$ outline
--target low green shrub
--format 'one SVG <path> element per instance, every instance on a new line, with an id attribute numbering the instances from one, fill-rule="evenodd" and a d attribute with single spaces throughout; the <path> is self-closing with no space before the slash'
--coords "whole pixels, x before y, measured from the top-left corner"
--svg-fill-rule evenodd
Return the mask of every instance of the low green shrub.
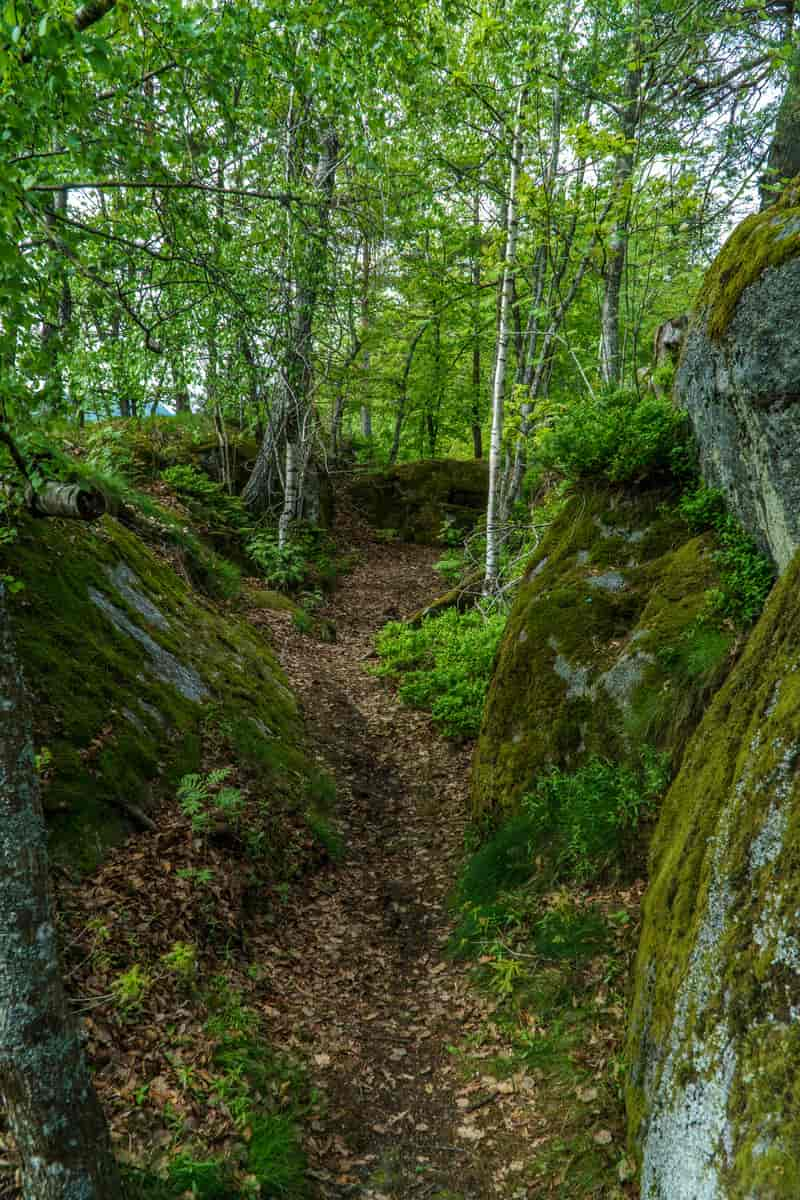
<path id="1" fill-rule="evenodd" d="M 221 484 L 213 480 L 202 471 L 190 464 L 178 464 L 167 468 L 161 473 L 161 477 L 180 498 L 185 501 L 194 515 L 207 523 L 234 531 L 244 531 L 249 523 L 249 519 L 239 497 L 229 495 Z"/>
<path id="2" fill-rule="evenodd" d="M 694 532 L 713 530 L 719 543 L 715 558 L 721 569 L 721 586 L 709 593 L 709 611 L 729 619 L 742 628 L 746 628 L 753 624 L 760 614 L 776 577 L 772 563 L 759 549 L 755 542 L 744 530 L 734 515 L 728 511 L 721 491 L 701 485 L 686 491 L 679 502 L 679 511 Z"/>
<path id="3" fill-rule="evenodd" d="M 415 629 L 401 622 L 391 622 L 379 633 L 376 644 L 382 662 L 376 673 L 400 679 L 398 693 L 402 701 L 410 706 L 428 710 L 445 735 L 454 738 L 471 738 L 478 734 L 497 647 L 506 621 L 505 613 L 495 612 L 487 615 L 477 608 L 461 614 L 454 608 L 424 619 Z"/>
<path id="4" fill-rule="evenodd" d="M 542 915 L 542 897 L 563 884 L 583 884 L 597 879 L 610 868 L 621 871 L 638 857 L 630 854 L 638 825 L 650 817 L 668 782 L 668 758 L 646 746 L 636 767 L 593 758 L 572 773 L 558 770 L 537 777 L 519 812 L 508 819 L 465 863 L 454 896 L 459 919 L 450 948 L 457 955 L 470 955 L 499 935 L 524 926 L 533 930 L 531 936 L 539 954 L 552 957 L 557 938 L 563 935 L 567 947 L 591 931 L 569 917 L 570 931 L 559 926 L 560 917 Z"/>
<path id="5" fill-rule="evenodd" d="M 306 564 L 305 555 L 302 548 L 294 542 L 288 541 L 282 548 L 279 544 L 277 534 L 271 531 L 259 531 L 247 540 L 246 547 L 247 553 L 269 584 L 277 589 L 288 590 L 296 589 L 304 582 L 306 575 Z"/>
<path id="6" fill-rule="evenodd" d="M 537 458 L 543 466 L 556 470 L 570 478 L 603 477 L 613 482 L 627 482 L 661 474 L 684 474 L 690 460 L 688 428 L 684 412 L 676 409 L 669 400 L 618 391 L 583 397 L 555 410 L 550 425 L 539 433 L 537 440 Z"/>
<path id="7" fill-rule="evenodd" d="M 594 758 L 572 773 L 556 770 L 539 777 L 523 800 L 524 809 L 536 825 L 538 842 L 547 839 L 550 843 L 550 853 L 559 876 L 584 881 L 596 877 L 615 861 L 621 863 L 629 836 L 643 818 L 652 815 L 656 801 L 665 788 L 668 777 L 666 757 L 646 747 L 639 769 Z"/>
<path id="8" fill-rule="evenodd" d="M 230 768 L 221 768 L 212 771 L 205 777 L 196 773 L 188 774 L 182 777 L 178 790 L 178 801 L 182 812 L 190 819 L 193 833 L 202 834 L 209 828 L 215 815 L 235 823 L 241 814 L 243 806 L 243 798 L 240 789 L 222 785 L 230 773 Z"/>

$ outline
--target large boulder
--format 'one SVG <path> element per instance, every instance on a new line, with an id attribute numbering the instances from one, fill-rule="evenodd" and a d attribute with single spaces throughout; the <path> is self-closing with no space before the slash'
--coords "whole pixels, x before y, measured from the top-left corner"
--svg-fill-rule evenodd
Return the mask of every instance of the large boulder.
<path id="1" fill-rule="evenodd" d="M 304 733 L 298 708 L 272 650 L 257 629 L 234 609 L 211 603 L 192 588 L 184 572 L 173 570 L 160 543 L 155 550 L 112 515 L 92 524 L 76 521 L 21 519 L 18 538 L 0 557 L 0 571 L 12 572 L 24 585 L 10 601 L 18 648 L 33 701 L 35 744 L 41 755 L 44 803 L 55 861 L 78 870 L 93 868 L 109 847 L 155 817 L 160 800 L 173 797 L 181 775 L 202 769 L 206 741 L 227 747 L 231 762 L 251 762 L 275 796 L 288 794 L 311 769 L 303 749 Z M 246 599 L 252 610 L 273 604 L 269 595 L 255 592 Z"/>
<path id="2" fill-rule="evenodd" d="M 675 382 L 675 400 L 688 411 L 700 449 L 703 472 L 708 482 L 722 489 L 731 508 L 783 571 L 800 545 L 800 421 L 800 180 L 796 180 L 776 205 L 746 219 L 729 238 L 705 279 Z"/>
<path id="3" fill-rule="evenodd" d="M 483 460 L 444 460 L 423 460 L 355 477 L 350 488 L 352 499 L 375 528 L 394 531 L 402 540 L 423 543 L 437 543 L 450 527 L 459 533 L 470 531 L 486 510 L 489 475 L 488 464 Z"/>
<path id="4" fill-rule="evenodd" d="M 621 761 L 637 759 L 644 743 L 672 753 L 675 762 L 710 693 L 727 671 L 732 635 L 697 623 L 709 590 L 719 582 L 710 535 L 693 536 L 674 510 L 675 493 L 666 488 L 636 489 L 591 485 L 577 490 L 545 534 L 521 585 L 500 646 L 474 762 L 473 807 L 476 815 L 516 805 L 537 774 L 551 767 L 575 767 L 593 754 Z"/>
<path id="5" fill-rule="evenodd" d="M 713 701 L 687 749 L 681 769 L 667 797 L 652 848 L 652 870 L 636 971 L 629 1051 L 631 1071 L 627 1097 L 633 1141 L 642 1159 L 642 1200 L 796 1200 L 800 1192 L 800 670 L 800 555 L 778 584 L 740 660 Z"/>

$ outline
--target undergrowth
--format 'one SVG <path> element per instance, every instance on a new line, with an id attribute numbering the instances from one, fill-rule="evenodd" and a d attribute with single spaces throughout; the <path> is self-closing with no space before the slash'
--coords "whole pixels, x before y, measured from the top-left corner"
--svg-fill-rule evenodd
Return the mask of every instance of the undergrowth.
<path id="1" fill-rule="evenodd" d="M 709 612 L 731 620 L 739 627 L 746 628 L 753 624 L 760 614 L 775 578 L 774 568 L 733 514 L 728 511 L 721 491 L 701 484 L 685 492 L 678 505 L 680 512 L 693 532 L 700 532 L 710 529 L 714 531 L 719 547 L 714 555 L 721 571 L 721 585 L 709 594 Z"/>
<path id="2" fill-rule="evenodd" d="M 428 710 L 445 735 L 452 738 L 470 738 L 477 735 L 498 644 L 506 622 L 506 614 L 497 611 L 486 614 L 478 608 L 461 614 L 454 608 L 425 618 L 416 628 L 400 622 L 390 622 L 378 635 L 376 646 L 382 661 L 376 673 L 399 679 L 398 694 L 403 702 L 411 706 Z"/>
<path id="3" fill-rule="evenodd" d="M 640 396 L 621 390 L 582 397 L 580 403 L 550 404 L 549 423 L 537 434 L 536 457 L 543 466 L 553 469 L 572 479 L 603 477 L 615 483 L 629 482 L 660 474 L 681 476 L 689 470 L 691 459 L 689 433 L 685 414 L 674 407 L 670 400 L 652 395 Z"/>
<path id="4" fill-rule="evenodd" d="M 556 1192 L 566 1200 L 583 1200 L 587 1195 L 623 1198 L 636 1170 L 625 1149 L 622 1051 L 627 980 L 636 942 L 636 916 L 642 886 L 635 879 L 641 867 L 641 823 L 648 821 L 667 782 L 667 761 L 647 747 L 635 767 L 593 759 L 574 772 L 556 771 L 537 777 L 520 810 L 491 835 L 466 861 L 453 898 L 458 922 L 449 947 L 453 956 L 474 961 L 475 982 L 493 998 L 491 1026 L 502 1034 L 508 1050 L 495 1060 L 486 1060 L 479 1035 L 460 1051 L 465 1070 L 484 1080 L 487 1070 L 499 1079 L 512 1077 L 518 1087 L 535 1087 L 543 1127 L 558 1133 L 547 1137 L 527 1163 L 519 1183 Z"/>

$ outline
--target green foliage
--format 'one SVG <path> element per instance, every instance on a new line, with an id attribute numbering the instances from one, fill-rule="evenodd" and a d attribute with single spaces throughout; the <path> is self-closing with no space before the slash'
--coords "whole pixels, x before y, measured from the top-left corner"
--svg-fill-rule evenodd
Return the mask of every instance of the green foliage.
<path id="1" fill-rule="evenodd" d="M 390 623 L 379 633 L 376 644 L 382 663 L 377 673 L 400 678 L 398 694 L 405 703 L 429 711 L 447 737 L 468 738 L 477 736 L 496 652 L 506 619 L 504 613 L 496 612 L 486 615 L 478 608 L 461 614 L 454 608 L 424 619 L 417 628 L 398 622 Z"/>
<path id="2" fill-rule="evenodd" d="M 722 585 L 709 593 L 709 612 L 731 619 L 738 626 L 746 628 L 753 624 L 760 614 L 775 579 L 775 573 L 771 562 L 759 549 L 755 542 L 743 529 L 734 515 L 727 510 L 722 492 L 702 484 L 684 493 L 679 503 L 679 511 L 694 532 L 712 529 L 716 535 L 719 547 L 714 556 L 721 569 Z"/>
<path id="3" fill-rule="evenodd" d="M 132 1012 L 139 1008 L 152 986 L 152 977 L 138 964 L 134 964 L 129 969 L 117 976 L 112 985 L 115 1001 L 124 1013 Z"/>
<path id="4" fill-rule="evenodd" d="M 249 556 L 264 576 L 265 580 L 275 588 L 289 590 L 298 588 L 306 578 L 306 563 L 304 551 L 298 544 L 290 541 L 280 548 L 276 534 L 266 531 L 262 531 L 255 534 L 247 540 L 246 547 Z"/>
<path id="5" fill-rule="evenodd" d="M 432 565 L 434 568 L 446 581 L 454 585 L 458 583 L 462 576 L 464 570 L 465 562 L 464 555 L 454 550 L 453 549 Z"/>
<path id="6" fill-rule="evenodd" d="M 240 498 L 227 494 L 222 485 L 191 464 L 177 464 L 162 471 L 162 478 L 180 498 L 186 502 L 196 518 L 212 525 L 237 531 L 243 530 L 250 524 Z"/>
<path id="7" fill-rule="evenodd" d="M 191 943 L 179 941 L 174 943 L 170 950 L 162 956 L 161 960 L 166 968 L 187 981 L 194 978 L 197 968 L 197 954 L 196 947 Z"/>
<path id="8" fill-rule="evenodd" d="M 243 799 L 241 791 L 235 788 L 221 786 L 230 773 L 231 768 L 219 768 L 204 776 L 195 772 L 182 776 L 178 790 L 178 799 L 181 810 L 191 821 L 193 833 L 202 834 L 207 830 L 215 814 L 233 822 L 240 816 L 243 805 Z"/>
<path id="9" fill-rule="evenodd" d="M 299 609 L 293 613 L 292 622 L 295 628 L 301 633 L 305 635 L 310 635 L 314 633 L 315 623 L 313 617 L 306 611 Z"/>
<path id="10" fill-rule="evenodd" d="M 521 811 L 507 819 L 465 863 L 455 894 L 461 919 L 451 944 L 456 953 L 464 953 L 524 920 L 539 930 L 541 953 L 550 938 L 551 950 L 557 944 L 559 918 L 548 916 L 543 926 L 532 919 L 532 912 L 538 912 L 542 895 L 555 886 L 595 881 L 611 867 L 622 873 L 627 865 L 632 842 L 640 822 L 651 817 L 668 781 L 667 757 L 645 746 L 637 768 L 593 758 L 572 773 L 556 770 L 538 777 L 529 793 L 523 798 Z M 572 931 L 577 935 L 582 927 L 578 922 Z"/>
<path id="11" fill-rule="evenodd" d="M 685 415 L 668 400 L 649 395 L 639 398 L 635 394 L 620 391 L 583 397 L 560 408 L 554 415 L 551 424 L 540 433 L 537 444 L 537 455 L 542 464 L 571 478 L 602 477 L 614 482 L 623 482 L 684 472 L 687 462 L 688 431 Z"/>
<path id="12" fill-rule="evenodd" d="M 631 833 L 643 819 L 652 816 L 656 801 L 665 788 L 668 778 L 668 763 L 665 757 L 646 747 L 643 751 L 639 769 L 594 758 L 571 774 L 557 769 L 537 779 L 531 792 L 523 798 L 523 806 L 535 826 L 537 846 L 546 841 L 558 875 L 580 881 L 595 878 L 612 863 L 622 864 L 622 857 Z"/>
<path id="13" fill-rule="evenodd" d="M 272 1114 L 257 1119 L 253 1122 L 248 1157 L 248 1168 L 261 1184 L 262 1195 L 273 1196 L 278 1200 L 298 1200 L 308 1194 L 306 1179 L 306 1161 L 295 1124 L 288 1116 L 281 1114 Z"/>

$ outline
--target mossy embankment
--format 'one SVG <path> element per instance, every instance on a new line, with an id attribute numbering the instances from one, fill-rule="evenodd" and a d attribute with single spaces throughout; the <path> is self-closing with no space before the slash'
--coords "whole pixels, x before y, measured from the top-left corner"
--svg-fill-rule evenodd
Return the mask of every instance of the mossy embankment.
<path id="1" fill-rule="evenodd" d="M 43 754 L 43 792 L 56 860 L 82 870 L 92 866 L 109 846 L 136 827 L 139 812 L 151 817 L 162 796 L 173 793 L 182 774 L 202 767 L 205 737 L 225 736 L 236 755 L 259 764 L 270 777 L 277 796 L 303 790 L 297 784 L 308 769 L 298 708 L 266 639 L 231 606 L 215 604 L 197 592 L 157 545 L 151 547 L 113 516 L 91 525 L 59 520 L 21 520 L 17 540 L 6 548 L 3 566 L 25 585 L 13 598 L 13 618 L 23 664 L 33 696 L 36 746 Z M 249 606 L 272 603 L 268 593 L 253 592 Z"/>
<path id="2" fill-rule="evenodd" d="M 800 576 L 800 558 L 796 558 L 775 589 L 736 667 L 713 701 L 686 750 L 681 769 L 666 798 L 652 847 L 652 872 L 636 972 L 629 1050 L 632 1068 L 627 1097 L 633 1143 L 643 1160 L 642 1195 L 647 1198 L 700 1196 L 723 1200 L 783 1200 L 800 1194 L 798 1079 L 800 1072 L 800 944 L 796 933 L 800 904 L 800 790 L 797 773 L 800 750 L 800 621 L 796 600 Z"/>
<path id="3" fill-rule="evenodd" d="M 488 462 L 481 460 L 465 460 L 446 459 L 419 461 L 355 477 L 349 489 L 353 501 L 375 528 L 393 531 L 401 540 L 430 544 L 441 539 L 443 527 L 456 529 L 460 532 L 469 531 L 485 511 L 488 488 Z"/>
<path id="4" fill-rule="evenodd" d="M 712 534 L 693 536 L 675 508 L 675 487 L 628 488 L 588 483 L 579 486 L 544 535 L 519 590 L 501 644 L 476 752 L 473 779 L 473 813 L 479 817 L 516 806 L 536 775 L 554 766 L 573 769 L 596 754 L 617 762 L 635 758 L 644 743 L 669 752 L 677 762 L 687 738 L 728 667 L 733 633 L 698 621 L 707 606 L 707 593 L 719 580 Z"/>

